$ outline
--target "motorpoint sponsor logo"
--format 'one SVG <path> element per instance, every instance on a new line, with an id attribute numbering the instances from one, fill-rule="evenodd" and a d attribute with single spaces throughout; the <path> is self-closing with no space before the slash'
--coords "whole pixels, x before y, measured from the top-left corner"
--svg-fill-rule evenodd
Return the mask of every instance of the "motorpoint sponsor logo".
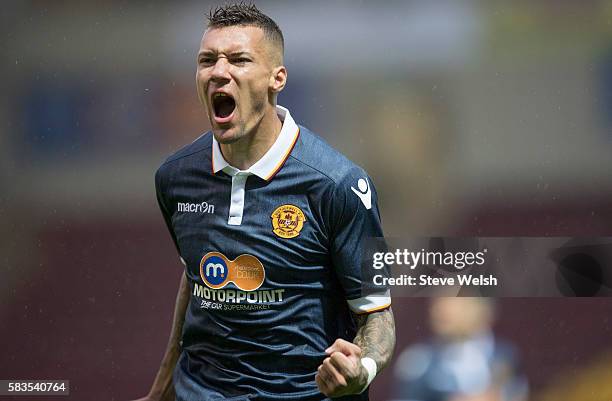
<path id="1" fill-rule="evenodd" d="M 201 258 L 200 267 L 200 274 L 203 281 L 209 288 L 214 289 L 224 288 L 230 282 L 243 291 L 253 291 L 259 288 L 263 284 L 265 277 L 265 270 L 262 263 L 254 256 L 247 254 L 240 255 L 234 260 L 229 260 L 226 256 L 219 252 L 209 252 Z"/>
<path id="2" fill-rule="evenodd" d="M 200 264 L 200 275 L 205 285 L 194 283 L 193 295 L 201 299 L 201 307 L 207 309 L 240 310 L 240 308 L 228 307 L 227 304 L 252 304 L 247 309 L 265 309 L 264 305 L 283 302 L 285 289 L 259 290 L 265 279 L 265 270 L 261 262 L 254 255 L 244 254 L 231 261 L 226 256 L 219 252 L 209 252 L 202 257 Z M 226 288 L 230 283 L 239 289 Z"/>
<path id="3" fill-rule="evenodd" d="M 245 303 L 251 304 L 266 303 L 273 303 L 282 302 L 283 300 L 285 289 L 264 290 L 250 291 L 245 291 L 230 289 L 221 289 L 215 290 L 195 283 L 194 286 L 193 295 L 206 300 L 216 302 L 221 302 L 238 304 Z"/>

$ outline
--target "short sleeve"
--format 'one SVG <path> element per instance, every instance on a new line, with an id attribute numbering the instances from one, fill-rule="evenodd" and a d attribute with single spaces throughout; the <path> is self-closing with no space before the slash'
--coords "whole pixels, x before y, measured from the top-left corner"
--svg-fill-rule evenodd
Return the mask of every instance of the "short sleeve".
<path id="1" fill-rule="evenodd" d="M 374 284 L 374 276 L 379 275 L 388 276 L 386 269 L 374 270 L 372 266 L 372 256 L 374 252 L 379 251 L 386 247 L 384 240 L 377 200 L 377 194 L 371 179 L 362 169 L 354 167 L 336 184 L 332 197 L 331 214 L 332 222 L 331 255 L 334 269 L 345 292 L 348 304 L 351 310 L 356 313 L 367 313 L 388 308 L 391 303 L 389 288 Z"/>
<path id="2" fill-rule="evenodd" d="M 180 250 L 176 236 L 172 227 L 171 220 L 171 213 L 169 208 L 167 205 L 164 194 L 166 194 L 166 188 L 163 182 L 163 178 L 162 165 L 157 171 L 155 175 L 155 185 L 157 201 L 164 220 L 179 255 L 180 260 L 183 265 L 187 265 L 180 253 Z"/>

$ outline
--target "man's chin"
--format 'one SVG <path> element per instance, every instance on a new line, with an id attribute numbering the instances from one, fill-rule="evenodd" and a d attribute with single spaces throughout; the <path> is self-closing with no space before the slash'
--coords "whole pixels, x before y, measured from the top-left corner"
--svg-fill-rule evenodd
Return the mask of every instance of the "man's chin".
<path id="1" fill-rule="evenodd" d="M 232 127 L 226 128 L 217 127 L 212 129 L 213 134 L 217 142 L 221 144 L 231 144 L 236 142 L 240 139 L 240 135 L 238 135 L 238 131 L 236 127 Z"/>

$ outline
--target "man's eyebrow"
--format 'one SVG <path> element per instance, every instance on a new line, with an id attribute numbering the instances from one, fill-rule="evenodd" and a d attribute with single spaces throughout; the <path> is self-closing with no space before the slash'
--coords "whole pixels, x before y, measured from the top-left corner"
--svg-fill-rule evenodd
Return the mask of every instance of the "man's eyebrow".
<path id="1" fill-rule="evenodd" d="M 227 55 L 231 57 L 247 56 L 252 57 L 251 53 L 247 51 L 235 51 L 233 52 L 229 52 Z M 216 55 L 220 53 L 215 51 L 209 50 L 203 50 L 198 53 L 198 57 L 205 55 L 207 56 Z"/>
<path id="2" fill-rule="evenodd" d="M 238 56 L 253 56 L 247 51 L 237 51 L 233 52 L 231 52 L 230 51 L 229 56 L 237 57 Z"/>

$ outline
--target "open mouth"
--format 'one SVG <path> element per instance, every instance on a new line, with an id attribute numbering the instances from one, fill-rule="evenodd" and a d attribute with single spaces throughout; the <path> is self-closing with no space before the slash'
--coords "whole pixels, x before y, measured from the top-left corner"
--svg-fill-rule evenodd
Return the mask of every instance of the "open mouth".
<path id="1" fill-rule="evenodd" d="M 227 122 L 235 109 L 236 105 L 234 98 L 230 95 L 226 93 L 221 92 L 217 92 L 212 95 L 212 101 L 213 111 L 216 118 L 220 122 Z"/>

